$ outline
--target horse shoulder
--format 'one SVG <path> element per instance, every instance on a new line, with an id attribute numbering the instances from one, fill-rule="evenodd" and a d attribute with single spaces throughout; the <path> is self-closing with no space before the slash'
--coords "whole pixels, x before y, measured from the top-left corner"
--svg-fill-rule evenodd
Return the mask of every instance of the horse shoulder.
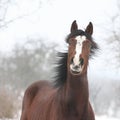
<path id="1" fill-rule="evenodd" d="M 30 114 L 26 117 L 28 117 L 28 120 L 59 120 L 55 118 L 58 116 L 55 116 L 59 113 L 56 111 L 58 111 L 57 107 L 58 103 L 56 101 L 56 89 L 54 89 L 50 84 L 49 86 L 45 86 L 40 92 L 39 90 L 33 101 L 29 109 L 28 114 Z"/>
<path id="2" fill-rule="evenodd" d="M 44 81 L 39 81 L 35 82 L 28 87 L 25 92 L 23 99 L 22 107 L 22 111 L 21 120 L 27 120 L 27 114 L 26 116 L 28 109 L 29 111 L 29 109 L 31 105 L 34 100 L 34 99 L 37 95 L 39 92 L 40 91 L 46 86 L 49 86 L 49 82 L 47 81 L 46 81 L 42 80 Z"/>

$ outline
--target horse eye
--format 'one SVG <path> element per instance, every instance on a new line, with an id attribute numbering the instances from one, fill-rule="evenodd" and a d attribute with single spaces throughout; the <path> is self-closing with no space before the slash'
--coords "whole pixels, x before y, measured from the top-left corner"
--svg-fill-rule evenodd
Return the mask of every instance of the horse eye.
<path id="1" fill-rule="evenodd" d="M 72 43 L 71 41 L 68 42 L 70 46 Z"/>
<path id="2" fill-rule="evenodd" d="M 69 40 L 69 45 L 74 45 L 75 44 L 73 40 Z"/>

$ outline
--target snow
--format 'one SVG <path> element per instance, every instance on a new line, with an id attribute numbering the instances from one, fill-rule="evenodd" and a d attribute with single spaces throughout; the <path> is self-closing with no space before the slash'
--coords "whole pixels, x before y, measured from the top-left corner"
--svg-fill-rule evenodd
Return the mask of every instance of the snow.
<path id="1" fill-rule="evenodd" d="M 109 116 L 104 115 L 100 116 L 96 116 L 96 119 L 94 120 L 120 120 L 120 118 L 111 117 Z M 15 119 L 0 119 L 1 120 L 19 120 L 21 118 L 17 118 Z"/>
<path id="2" fill-rule="evenodd" d="M 96 120 L 120 120 L 120 118 L 111 117 L 104 115 L 100 116 L 96 116 Z"/>

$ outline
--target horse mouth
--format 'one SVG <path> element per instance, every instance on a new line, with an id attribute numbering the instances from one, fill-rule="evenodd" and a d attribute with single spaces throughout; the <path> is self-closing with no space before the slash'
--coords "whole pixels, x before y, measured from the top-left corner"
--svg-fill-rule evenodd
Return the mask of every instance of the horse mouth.
<path id="1" fill-rule="evenodd" d="M 82 58 L 80 58 L 79 63 L 80 64 L 76 65 L 74 64 L 73 60 L 71 61 L 70 68 L 72 73 L 75 74 L 80 74 L 82 72 L 84 64 L 84 59 Z"/>

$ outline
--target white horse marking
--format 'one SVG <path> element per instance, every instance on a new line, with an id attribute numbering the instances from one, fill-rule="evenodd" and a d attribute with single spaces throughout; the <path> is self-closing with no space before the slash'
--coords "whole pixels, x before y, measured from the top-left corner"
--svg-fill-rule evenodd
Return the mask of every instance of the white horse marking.
<path id="1" fill-rule="evenodd" d="M 80 60 L 79 57 L 82 52 L 83 43 L 86 39 L 86 36 L 77 36 L 75 39 L 77 40 L 76 49 L 75 48 L 76 53 L 73 59 L 74 65 L 79 65 L 80 64 Z"/>

